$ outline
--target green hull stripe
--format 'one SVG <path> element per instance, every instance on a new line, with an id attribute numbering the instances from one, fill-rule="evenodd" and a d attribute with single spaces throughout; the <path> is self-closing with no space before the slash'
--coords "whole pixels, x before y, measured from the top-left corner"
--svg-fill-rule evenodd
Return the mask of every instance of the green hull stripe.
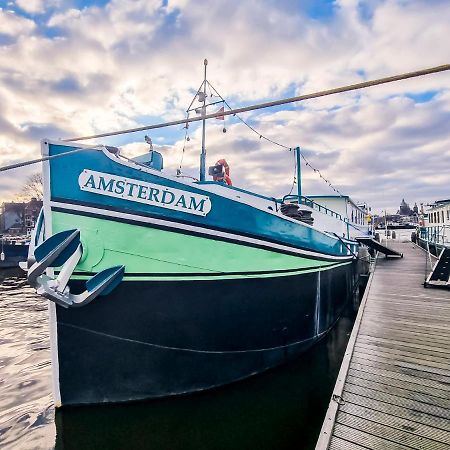
<path id="1" fill-rule="evenodd" d="M 83 249 L 83 255 L 76 269 L 79 272 L 97 272 L 115 265 L 123 264 L 126 268 L 125 279 L 142 280 L 147 278 L 142 276 L 136 277 L 127 277 L 126 273 L 165 274 L 165 277 L 148 277 L 148 279 L 163 279 L 168 281 L 185 276 L 189 279 L 203 279 L 202 274 L 210 274 L 207 279 L 222 279 L 225 275 L 229 278 L 286 276 L 301 271 L 315 271 L 338 266 L 336 262 L 321 261 L 302 256 L 295 256 L 228 242 L 220 241 L 163 230 L 84 216 L 76 216 L 76 222 L 74 215 L 61 212 L 52 212 L 52 228 L 55 233 L 76 227 L 80 230 Z M 279 270 L 287 271 L 283 273 L 247 274 L 244 272 L 270 272 Z M 226 275 L 231 272 L 243 272 L 243 275 Z M 347 261 L 338 265 L 351 263 Z"/>
<path id="2" fill-rule="evenodd" d="M 299 271 L 295 271 L 280 273 L 275 273 L 269 274 L 265 273 L 261 274 L 235 275 L 228 275 L 225 273 L 222 275 L 202 277 L 203 276 L 168 276 L 162 277 L 142 276 L 136 277 L 124 275 L 123 281 L 194 281 L 217 280 L 230 279 L 267 278 L 291 276 L 296 275 L 317 272 L 321 272 L 337 268 L 342 266 L 351 264 L 351 262 L 343 262 L 345 263 L 340 263 L 330 266 L 319 267 L 312 269 L 308 269 Z M 75 275 L 70 278 L 74 280 L 87 280 L 91 276 Z"/>

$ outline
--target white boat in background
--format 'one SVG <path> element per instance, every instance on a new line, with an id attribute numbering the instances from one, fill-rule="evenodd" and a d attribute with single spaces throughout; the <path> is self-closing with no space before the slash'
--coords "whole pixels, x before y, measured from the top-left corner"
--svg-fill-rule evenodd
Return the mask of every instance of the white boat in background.
<path id="1" fill-rule="evenodd" d="M 444 248 L 450 248 L 450 199 L 446 199 L 444 200 L 438 200 L 428 206 L 420 221 L 417 233 L 417 241 L 420 246 L 427 249 L 437 257 Z"/>

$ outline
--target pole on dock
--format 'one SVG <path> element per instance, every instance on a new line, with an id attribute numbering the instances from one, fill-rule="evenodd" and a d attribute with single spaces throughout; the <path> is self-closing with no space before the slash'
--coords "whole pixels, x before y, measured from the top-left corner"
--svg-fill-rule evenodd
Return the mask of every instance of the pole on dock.
<path id="1" fill-rule="evenodd" d="M 387 228 L 387 211 L 385 208 L 385 232 L 386 242 L 388 237 Z"/>

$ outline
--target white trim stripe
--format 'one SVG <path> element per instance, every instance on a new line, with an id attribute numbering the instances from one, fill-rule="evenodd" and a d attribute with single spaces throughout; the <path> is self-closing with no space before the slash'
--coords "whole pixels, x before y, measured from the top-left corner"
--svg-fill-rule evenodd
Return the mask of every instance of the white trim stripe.
<path id="1" fill-rule="evenodd" d="M 256 245 L 264 246 L 300 255 L 339 261 L 349 259 L 349 256 L 336 256 L 300 249 L 240 235 L 185 224 L 177 222 L 166 221 L 161 219 L 147 217 L 104 209 L 66 203 L 51 201 L 50 204 L 52 208 L 60 208 L 105 216 L 105 218 L 114 217 L 137 222 L 159 225 L 176 230 L 178 229 L 193 232 L 209 235 Z"/>
<path id="2" fill-rule="evenodd" d="M 62 406 L 59 379 L 59 367 L 58 344 L 58 335 L 56 315 L 56 304 L 50 300 L 48 301 L 50 342 L 51 354 L 52 387 L 54 402 L 56 408 Z M 44 214 L 44 224 L 46 237 L 53 235 L 52 228 L 52 220 L 50 200 L 50 165 L 49 161 L 43 162 L 43 172 L 44 194 L 43 204 Z M 49 155 L 49 146 L 47 141 L 43 140 L 41 143 L 41 153 L 44 157 Z M 48 267 L 47 272 L 48 275 L 53 276 L 53 269 Z"/>

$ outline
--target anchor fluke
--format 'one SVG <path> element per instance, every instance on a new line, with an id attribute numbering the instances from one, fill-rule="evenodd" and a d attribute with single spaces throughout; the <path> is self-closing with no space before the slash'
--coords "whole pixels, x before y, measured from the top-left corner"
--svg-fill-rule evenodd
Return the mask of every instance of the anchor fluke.
<path id="1" fill-rule="evenodd" d="M 87 281 L 86 286 L 87 289 L 81 294 L 77 295 L 73 295 L 73 302 L 72 306 L 76 307 L 83 306 L 89 303 L 98 296 L 108 295 L 121 281 L 123 277 L 125 269 L 125 266 L 116 266 L 103 270 Z"/>
<path id="2" fill-rule="evenodd" d="M 80 244 L 80 234 L 79 230 L 68 230 L 56 234 L 44 241 L 38 246 L 34 250 L 33 254 L 29 255 L 28 260 L 28 280 L 31 286 L 37 288 L 37 278 L 49 267 L 55 267 L 62 266 L 72 255 Z"/>
<path id="3" fill-rule="evenodd" d="M 79 294 L 72 294 L 68 285 L 69 280 L 81 258 L 83 253 L 83 249 L 80 239 L 80 231 L 75 229 L 58 233 L 45 240 L 39 245 L 30 249 L 26 268 L 28 280 L 31 286 L 35 287 L 38 294 L 66 308 L 83 306 L 88 304 L 98 296 L 109 294 L 122 280 L 125 269 L 124 265 L 111 267 L 103 270 L 95 275 L 86 282 L 86 290 Z M 45 273 L 49 267 L 61 267 L 59 273 L 56 278 Z"/>

